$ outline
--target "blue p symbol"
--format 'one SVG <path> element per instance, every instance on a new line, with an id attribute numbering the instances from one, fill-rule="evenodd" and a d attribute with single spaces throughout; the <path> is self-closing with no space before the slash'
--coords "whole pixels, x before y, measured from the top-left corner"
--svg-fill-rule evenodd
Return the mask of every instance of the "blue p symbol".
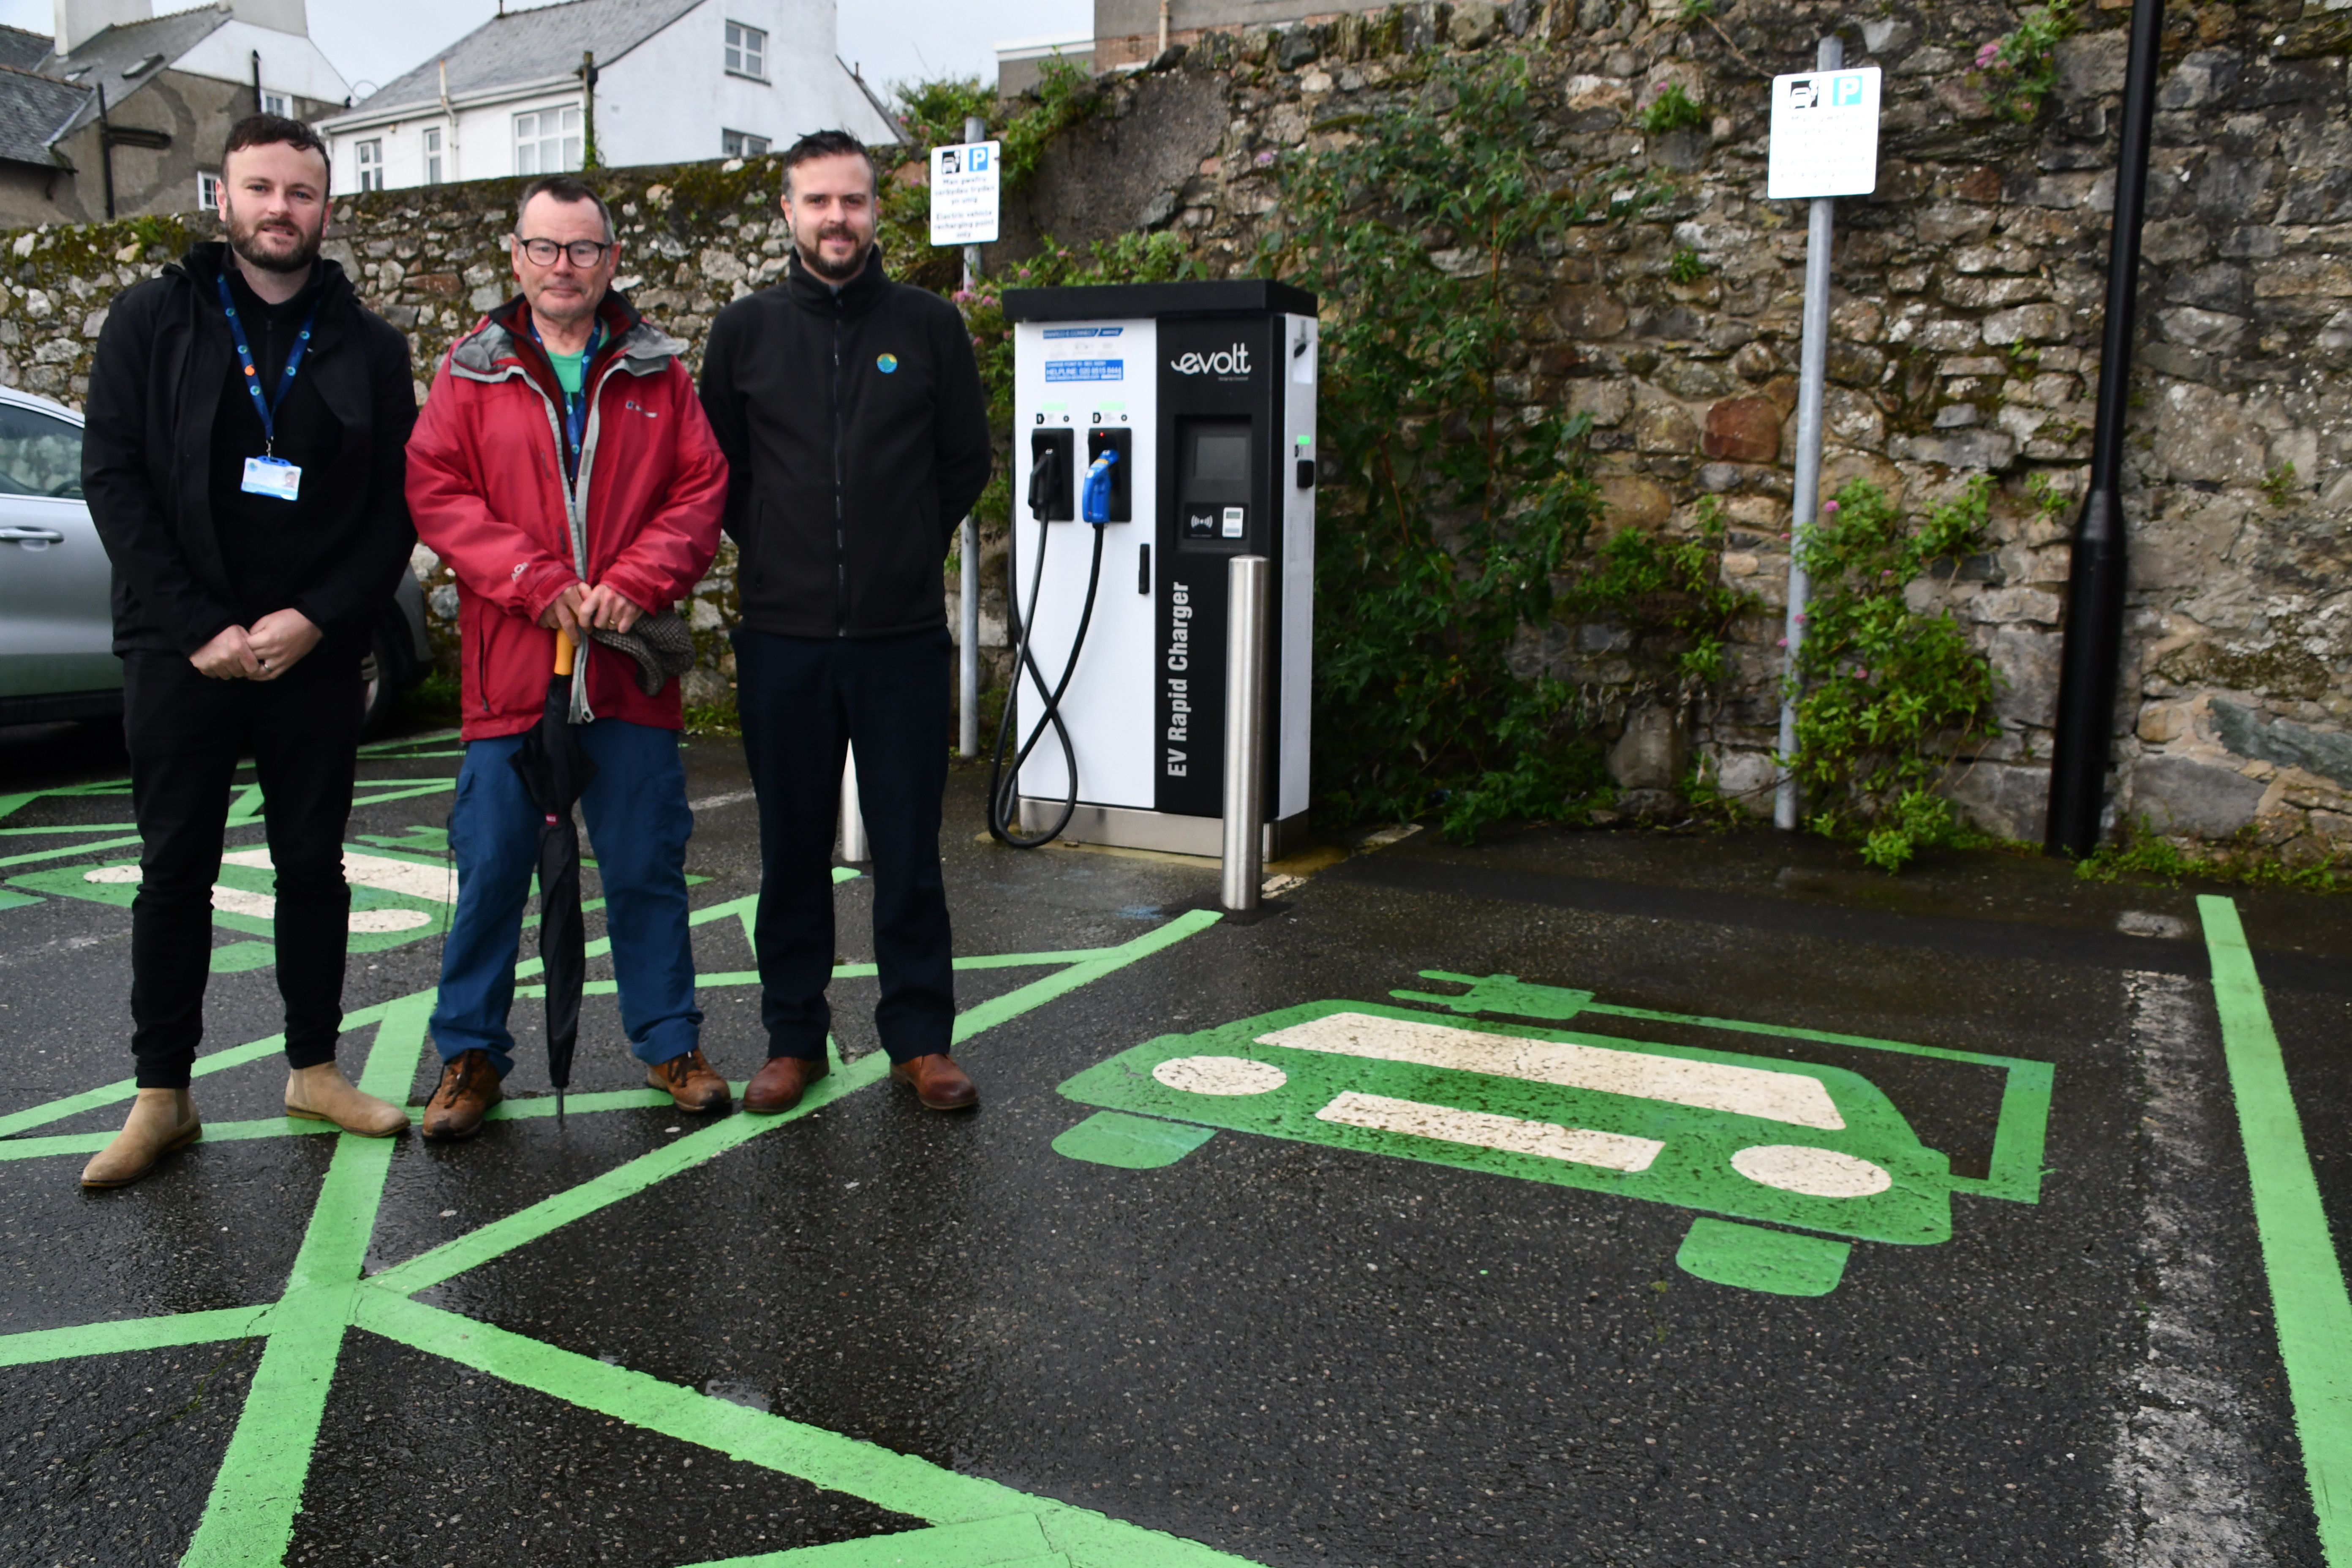
<path id="1" fill-rule="evenodd" d="M 1832 102 L 1838 106 L 1859 105 L 1863 100 L 1864 80 L 1860 75 L 1844 75 L 1834 79 Z"/>
<path id="2" fill-rule="evenodd" d="M 988 166 L 988 153 L 986 148 L 976 146 L 971 149 L 968 162 L 968 168 L 973 172 L 984 171 Z"/>

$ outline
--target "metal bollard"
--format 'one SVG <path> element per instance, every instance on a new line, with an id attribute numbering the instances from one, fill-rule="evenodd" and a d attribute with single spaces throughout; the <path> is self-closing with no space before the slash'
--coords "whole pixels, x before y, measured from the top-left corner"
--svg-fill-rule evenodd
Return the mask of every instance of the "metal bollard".
<path id="1" fill-rule="evenodd" d="M 1227 910 L 1254 910 L 1260 902 L 1263 866 L 1264 710 L 1270 561 L 1265 556 L 1246 555 L 1232 558 L 1229 566 L 1221 903 Z"/>
<path id="2" fill-rule="evenodd" d="M 968 515 L 961 523 L 961 594 L 959 610 L 959 755 L 973 759 L 979 755 L 979 534 L 976 521 Z"/>
<path id="3" fill-rule="evenodd" d="M 869 860 L 870 855 L 858 790 L 856 765 L 853 750 L 847 752 L 841 786 L 839 813 L 841 835 L 840 858 L 845 863 L 860 863 Z"/>

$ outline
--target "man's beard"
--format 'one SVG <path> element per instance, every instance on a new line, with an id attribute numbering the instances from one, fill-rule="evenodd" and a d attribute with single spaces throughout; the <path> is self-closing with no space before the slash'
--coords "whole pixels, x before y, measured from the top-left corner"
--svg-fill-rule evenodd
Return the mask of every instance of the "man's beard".
<path id="1" fill-rule="evenodd" d="M 826 237 L 856 237 L 845 225 L 821 226 L 814 237 L 815 247 L 798 247 L 802 263 L 817 276 L 834 283 L 845 282 L 855 278 L 865 269 L 872 248 L 871 239 L 857 247 L 848 258 L 838 264 L 828 262 L 823 258 L 821 247 Z"/>
<path id="2" fill-rule="evenodd" d="M 298 242 L 292 253 L 275 256 L 258 245 L 259 226 L 240 224 L 232 213 L 227 234 L 228 244 L 236 256 L 250 266 L 270 272 L 291 274 L 307 270 L 317 258 L 323 230 L 304 237 L 297 225 L 284 226 L 293 228 Z"/>

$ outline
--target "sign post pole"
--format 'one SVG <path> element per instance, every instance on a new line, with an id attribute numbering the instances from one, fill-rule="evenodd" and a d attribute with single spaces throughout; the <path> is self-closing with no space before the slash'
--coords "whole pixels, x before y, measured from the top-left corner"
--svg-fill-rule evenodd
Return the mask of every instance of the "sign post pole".
<path id="1" fill-rule="evenodd" d="M 976 758 L 979 749 L 979 533 L 976 519 L 967 513 L 961 525 L 960 545 L 959 654 L 959 755 L 964 758 Z M 979 243 L 966 243 L 963 251 L 962 288 L 969 293 L 982 274 L 982 251 Z M 967 144 L 981 142 L 985 135 L 984 121 L 975 115 L 965 120 L 964 130 Z"/>
<path id="2" fill-rule="evenodd" d="M 1780 715 L 1774 821 L 1782 831 L 1799 827 L 1801 801 L 1794 769 L 1799 668 L 1811 589 L 1802 553 L 1818 516 L 1835 196 L 1874 190 L 1880 76 L 1875 68 L 1844 73 L 1843 41 L 1833 35 L 1819 40 L 1816 70 L 1774 79 L 1768 195 L 1772 198 L 1811 198 L 1803 300 L 1787 604 L 1783 697 Z"/>

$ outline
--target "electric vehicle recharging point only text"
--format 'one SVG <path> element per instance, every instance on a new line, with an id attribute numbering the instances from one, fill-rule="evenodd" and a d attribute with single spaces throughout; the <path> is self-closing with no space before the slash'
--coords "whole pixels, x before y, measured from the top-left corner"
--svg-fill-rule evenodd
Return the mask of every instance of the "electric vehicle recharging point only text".
<path id="1" fill-rule="evenodd" d="M 1212 857 L 1220 854 L 1226 697 L 1227 567 L 1233 556 L 1260 554 L 1274 562 L 1265 708 L 1264 853 L 1276 858 L 1304 830 L 1307 803 L 1316 453 L 1317 298 L 1277 281 L 1235 280 L 1007 290 L 1003 309 L 1015 326 L 1014 489 L 1009 564 L 1017 693 L 1000 737 L 991 826 L 1010 843 L 1043 843 L 1053 837 Z"/>

